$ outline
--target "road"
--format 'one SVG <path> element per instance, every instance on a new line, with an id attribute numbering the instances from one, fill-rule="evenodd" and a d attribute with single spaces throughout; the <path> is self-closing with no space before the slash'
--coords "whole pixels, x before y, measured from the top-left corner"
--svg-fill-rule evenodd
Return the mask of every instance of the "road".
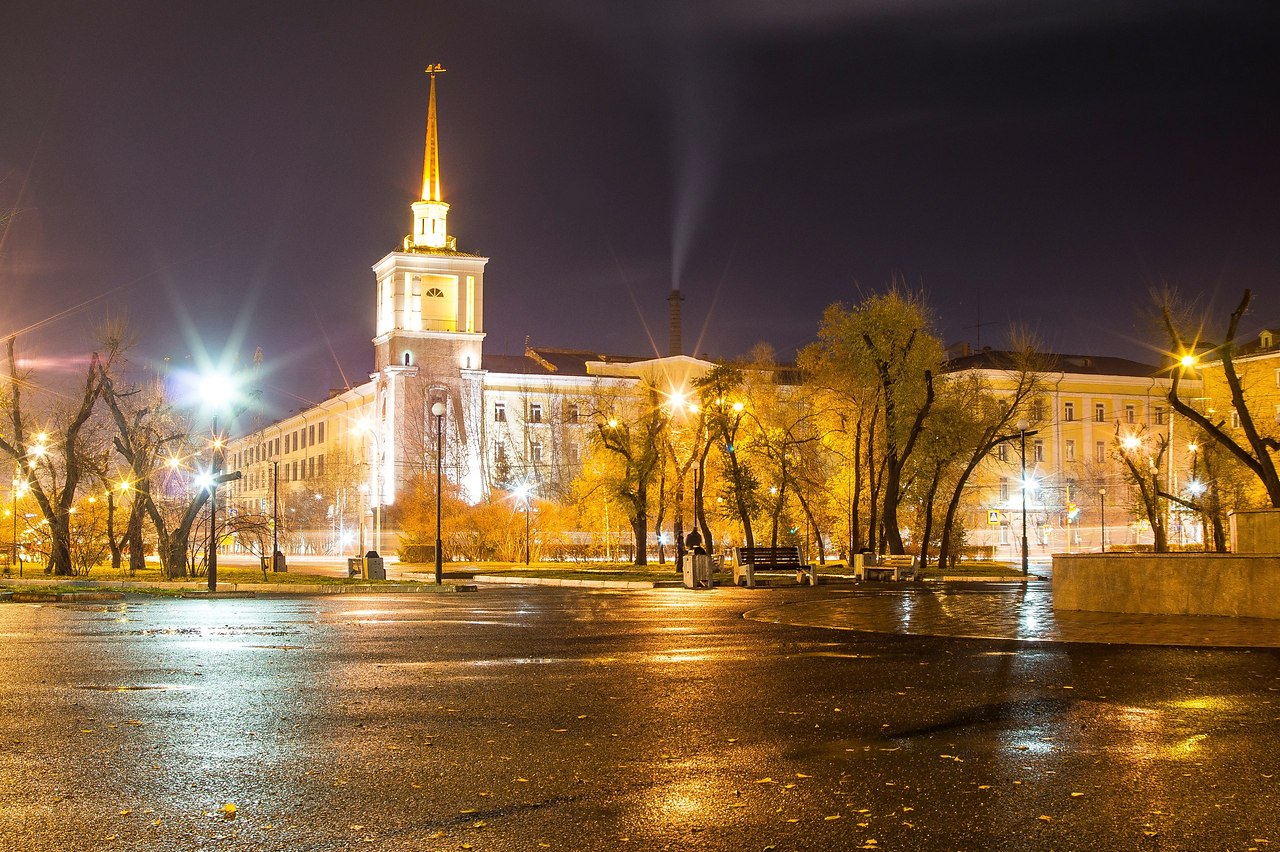
<path id="1" fill-rule="evenodd" d="M 1001 641 L 840 631 L 744 618 L 744 613 L 813 601 L 813 589 L 597 592 L 551 588 L 484 588 L 473 594 L 194 601 L 132 598 L 120 605 L 0 605 L 0 716 L 7 724 L 0 752 L 0 846 L 6 849 L 291 850 L 682 850 L 1237 850 L 1279 848 L 1280 656 L 1274 651 Z"/>

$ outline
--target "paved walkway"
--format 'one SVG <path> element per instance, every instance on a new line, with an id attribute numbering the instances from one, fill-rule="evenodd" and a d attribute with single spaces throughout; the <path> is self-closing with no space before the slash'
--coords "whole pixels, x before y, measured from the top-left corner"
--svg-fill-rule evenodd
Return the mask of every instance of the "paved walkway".
<path id="1" fill-rule="evenodd" d="M 1199 616 L 1170 616 L 1054 611 L 1051 584 L 1045 583 L 956 583 L 933 587 L 834 590 L 820 598 L 766 606 L 747 612 L 745 617 L 784 624 L 881 633 L 998 639 L 1034 642 L 1066 642 L 1219 647 L 1280 647 L 1280 620 Z"/>

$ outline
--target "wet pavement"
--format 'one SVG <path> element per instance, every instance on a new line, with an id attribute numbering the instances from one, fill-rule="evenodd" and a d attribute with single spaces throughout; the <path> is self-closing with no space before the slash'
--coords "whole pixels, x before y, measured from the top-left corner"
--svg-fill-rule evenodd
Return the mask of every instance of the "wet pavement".
<path id="1" fill-rule="evenodd" d="M 1250 850 L 1279 845 L 1280 654 L 1275 651 L 987 640 L 820 628 L 758 619 L 765 609 L 800 613 L 828 599 L 853 618 L 910 604 L 914 626 L 931 610 L 975 617 L 1004 589 L 937 592 L 828 589 L 595 591 L 531 587 L 481 589 L 477 594 L 197 601 L 131 598 L 118 605 L 0 605 L 0 849 L 52 850 L 717 850 Z"/>
<path id="2" fill-rule="evenodd" d="M 1052 590 L 1048 580 L 1025 583 L 950 583 L 919 586 L 870 584 L 837 590 L 780 605 L 767 605 L 751 610 L 747 617 L 781 624 L 907 635 L 920 635 L 1047 642 L 1116 643 L 1211 647 L 1280 647 L 1280 620 L 1199 616 L 1172 616 L 1064 611 L 1052 608 Z"/>

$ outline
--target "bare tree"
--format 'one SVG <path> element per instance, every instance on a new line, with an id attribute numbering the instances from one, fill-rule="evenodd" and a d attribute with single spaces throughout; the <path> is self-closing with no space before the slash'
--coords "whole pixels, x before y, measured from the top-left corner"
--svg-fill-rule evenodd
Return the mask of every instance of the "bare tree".
<path id="1" fill-rule="evenodd" d="M 1240 322 L 1248 310 L 1252 297 L 1252 290 L 1246 289 L 1239 304 L 1230 316 L 1224 340 L 1199 357 L 1201 362 L 1213 357 L 1221 366 L 1244 440 L 1240 442 L 1227 431 L 1223 420 L 1214 421 L 1197 410 L 1180 396 L 1180 384 L 1185 371 L 1177 366 L 1173 368 L 1168 398 L 1173 409 L 1193 423 L 1206 435 L 1236 459 L 1259 480 L 1272 507 L 1280 509 L 1280 477 L 1273 454 L 1280 450 L 1280 439 L 1260 432 L 1235 365 L 1236 337 Z M 1179 321 L 1172 297 L 1165 296 L 1161 305 L 1161 313 L 1174 353 L 1186 358 L 1185 366 L 1190 367 L 1196 362 L 1196 350 L 1204 346 L 1203 342 L 1188 338 L 1184 322 Z"/>
<path id="2" fill-rule="evenodd" d="M 69 406 L 51 414 L 53 427 L 35 435 L 31 432 L 23 391 L 34 387 L 29 374 L 19 371 L 15 349 L 16 337 L 12 336 L 7 339 L 7 389 L 0 403 L 8 417 L 9 435 L 0 435 L 0 450 L 16 462 L 19 479 L 27 484 L 49 529 L 48 571 L 59 576 L 68 576 L 74 573 L 70 514 L 80 481 L 89 468 L 85 430 L 102 391 L 101 375 L 116 353 L 110 348 L 104 361 L 96 352 L 91 355 L 83 384 Z M 43 434 L 46 440 L 37 440 Z"/>

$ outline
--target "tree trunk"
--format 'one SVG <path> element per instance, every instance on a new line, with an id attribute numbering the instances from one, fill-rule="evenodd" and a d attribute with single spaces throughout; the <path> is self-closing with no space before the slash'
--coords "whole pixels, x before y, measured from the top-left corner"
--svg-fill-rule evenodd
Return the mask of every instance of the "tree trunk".
<path id="1" fill-rule="evenodd" d="M 636 549 L 634 561 L 635 566 L 647 566 L 647 486 L 640 481 L 637 485 L 631 520 Z"/>

